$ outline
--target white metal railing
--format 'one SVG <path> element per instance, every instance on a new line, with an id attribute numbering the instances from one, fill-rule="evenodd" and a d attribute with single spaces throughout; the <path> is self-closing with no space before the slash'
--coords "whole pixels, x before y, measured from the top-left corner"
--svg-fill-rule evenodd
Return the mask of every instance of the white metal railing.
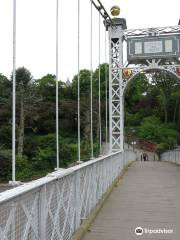
<path id="1" fill-rule="evenodd" d="M 180 164 L 180 149 L 175 149 L 173 150 L 172 150 L 165 152 L 162 154 L 161 155 L 161 160 L 163 161 L 167 161 L 175 163 Z"/>
<path id="2" fill-rule="evenodd" d="M 0 194 L 0 240 L 69 240 L 73 234 L 80 226 L 83 220 L 87 217 L 106 191 L 107 191 L 114 181 L 122 171 L 124 166 L 136 159 L 136 155 L 131 151 L 126 151 L 122 153 L 119 152 L 96 159 L 68 169 L 54 172 L 43 178 L 4 192 Z"/>

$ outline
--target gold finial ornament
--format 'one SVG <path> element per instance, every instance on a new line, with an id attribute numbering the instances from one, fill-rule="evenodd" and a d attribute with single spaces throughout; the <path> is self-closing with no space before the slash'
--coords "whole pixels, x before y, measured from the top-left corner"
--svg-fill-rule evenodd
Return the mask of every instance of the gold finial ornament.
<path id="1" fill-rule="evenodd" d="M 115 17 L 119 15 L 120 14 L 120 10 L 119 6 L 113 6 L 110 11 L 111 11 L 111 15 Z"/>

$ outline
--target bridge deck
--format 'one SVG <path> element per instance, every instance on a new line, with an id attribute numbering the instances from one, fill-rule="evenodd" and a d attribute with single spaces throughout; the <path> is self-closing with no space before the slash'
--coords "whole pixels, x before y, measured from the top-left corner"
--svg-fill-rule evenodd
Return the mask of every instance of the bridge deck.
<path id="1" fill-rule="evenodd" d="M 177 166 L 170 163 L 160 162 L 135 162 L 130 168 L 116 188 L 114 190 L 97 217 L 95 221 L 84 238 L 84 240 L 125 240 L 144 239 L 142 240 L 151 239 L 155 239 L 162 240 L 160 239 L 176 240 L 180 239 L 180 167 Z M 134 232 L 135 228 L 139 226 L 143 228 L 156 229 L 162 228 L 173 229 L 173 234 L 145 234 L 142 236 L 136 236 Z"/>

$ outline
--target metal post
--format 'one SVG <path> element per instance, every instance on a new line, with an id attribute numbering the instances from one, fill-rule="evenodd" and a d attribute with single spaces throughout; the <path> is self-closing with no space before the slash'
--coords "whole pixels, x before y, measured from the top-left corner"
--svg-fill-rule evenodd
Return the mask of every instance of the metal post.
<path id="1" fill-rule="evenodd" d="M 119 150 L 123 151 L 124 147 L 124 107 L 123 84 L 122 72 L 123 66 L 123 42 L 124 28 L 126 28 L 126 24 L 125 19 L 118 18 L 113 20 L 114 24 L 109 26 L 109 37 L 110 51 L 109 55 L 110 59 L 109 68 L 109 107 L 110 137 L 110 152 L 120 151 Z"/>
<path id="2" fill-rule="evenodd" d="M 12 112 L 12 148 L 12 184 L 15 183 L 16 179 L 16 0 L 14 0 L 13 3 L 13 90 L 12 107 L 13 107 Z"/>
<path id="3" fill-rule="evenodd" d="M 92 0 L 91 1 L 91 20 L 90 35 L 90 62 L 91 74 L 90 89 L 90 100 L 91 116 L 91 122 L 90 120 L 91 124 L 91 159 L 95 158 L 94 157 L 93 142 L 93 111 L 92 107 L 93 109 L 93 104 L 92 100 L 93 96 L 93 82 L 92 84 L 93 79 L 92 64 L 92 45 L 93 37 L 92 39 L 93 29 L 92 14 Z"/>
<path id="4" fill-rule="evenodd" d="M 59 61 L 59 0 L 57 0 L 56 5 L 56 151 L 57 165 L 57 169 L 59 169 L 59 91 L 58 86 L 59 88 L 58 78 L 59 73 L 58 69 Z"/>
<path id="5" fill-rule="evenodd" d="M 100 60 L 101 56 L 101 41 L 100 32 L 101 28 L 100 27 L 100 20 L 101 16 L 99 12 L 99 147 L 100 157 L 102 153 L 102 138 L 101 123 L 101 67 L 100 62 L 101 58 Z"/>
<path id="6" fill-rule="evenodd" d="M 111 37 L 110 28 L 109 30 L 109 151 L 111 154 L 112 150 L 112 67 L 111 50 L 112 45 L 111 42 Z"/>
<path id="7" fill-rule="evenodd" d="M 80 0 L 78 0 L 78 162 L 81 163 L 81 155 L 80 150 L 81 152 L 81 145 L 80 147 L 81 142 L 80 135 Z"/>
<path id="8" fill-rule="evenodd" d="M 106 99 L 106 146 L 107 148 L 108 138 L 108 127 L 107 123 L 108 119 L 108 103 L 107 94 L 108 88 L 107 90 L 108 85 L 107 78 L 107 64 L 106 66 L 107 62 L 107 41 L 106 28 L 105 30 L 105 83 Z"/>
<path id="9" fill-rule="evenodd" d="M 134 150 L 134 142 L 135 140 L 134 135 L 134 131 L 133 134 L 133 152 Z"/>

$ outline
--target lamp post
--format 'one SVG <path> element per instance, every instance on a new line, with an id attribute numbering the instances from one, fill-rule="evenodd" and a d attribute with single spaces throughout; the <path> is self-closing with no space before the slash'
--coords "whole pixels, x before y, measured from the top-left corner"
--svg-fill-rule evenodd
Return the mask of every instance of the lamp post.
<path id="1" fill-rule="evenodd" d="M 132 129 L 132 136 L 133 140 L 132 138 L 133 142 L 132 140 L 133 147 L 133 151 L 134 151 L 136 142 L 135 141 L 135 129 Z"/>

